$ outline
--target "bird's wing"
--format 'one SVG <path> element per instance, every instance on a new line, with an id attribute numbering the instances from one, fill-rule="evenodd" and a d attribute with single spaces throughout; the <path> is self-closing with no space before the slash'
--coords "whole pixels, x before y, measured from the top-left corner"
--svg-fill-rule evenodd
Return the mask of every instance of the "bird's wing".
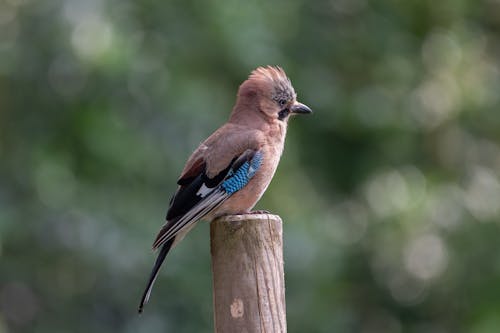
<path id="1" fill-rule="evenodd" d="M 204 156 L 208 148 L 205 144 L 201 144 L 193 153 L 186 163 L 186 164 L 177 182 L 178 185 L 186 185 L 190 183 L 195 177 L 199 175 L 199 174 L 206 165 Z"/>
<path id="2" fill-rule="evenodd" d="M 179 187 L 172 199 L 170 205 L 167 215 L 167 221 L 160 231 L 155 240 L 153 246 L 154 250 L 173 238 L 182 230 L 186 229 L 219 206 L 233 194 L 241 189 L 249 182 L 261 165 L 263 156 L 260 150 L 248 149 L 241 154 L 233 158 L 227 167 L 211 178 L 207 176 L 207 167 L 205 162 L 201 161 L 193 161 L 192 168 L 184 172 L 182 177 L 178 180 Z"/>

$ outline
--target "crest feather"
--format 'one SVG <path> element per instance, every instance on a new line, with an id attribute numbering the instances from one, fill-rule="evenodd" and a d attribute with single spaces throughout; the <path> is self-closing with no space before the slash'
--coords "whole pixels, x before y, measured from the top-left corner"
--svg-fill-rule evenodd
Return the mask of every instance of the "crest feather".
<path id="1" fill-rule="evenodd" d="M 252 71 L 249 77 L 249 81 L 265 81 L 269 82 L 273 86 L 277 93 L 284 93 L 292 95 L 295 95 L 295 92 L 293 88 L 290 80 L 287 76 L 285 72 L 281 67 L 277 66 L 261 66 Z"/>
<path id="2" fill-rule="evenodd" d="M 283 69 L 278 66 L 267 66 L 263 67 L 261 66 L 252 71 L 249 77 L 249 79 L 265 80 L 272 81 L 276 83 L 281 82 L 287 83 L 290 85 L 292 84 Z"/>

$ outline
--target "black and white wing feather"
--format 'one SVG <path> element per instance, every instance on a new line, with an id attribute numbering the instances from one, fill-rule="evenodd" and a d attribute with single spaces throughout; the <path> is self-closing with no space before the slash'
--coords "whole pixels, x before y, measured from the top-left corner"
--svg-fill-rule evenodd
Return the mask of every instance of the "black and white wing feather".
<path id="1" fill-rule="evenodd" d="M 227 167 L 214 177 L 209 178 L 206 173 L 206 164 L 202 161 L 193 164 L 192 168 L 178 181 L 179 188 L 171 199 L 166 218 L 167 221 L 158 234 L 153 244 L 153 249 L 161 248 L 149 278 L 147 286 L 143 294 L 139 307 L 139 312 L 142 312 L 143 306 L 149 299 L 152 288 L 164 259 L 175 242 L 177 236 L 187 231 L 198 221 L 218 207 L 233 194 L 246 186 L 246 185 L 259 169 L 262 162 L 262 152 L 249 149 L 239 156 L 235 157 Z"/>
<path id="2" fill-rule="evenodd" d="M 165 242 L 173 237 L 181 231 L 199 220 L 219 206 L 234 193 L 244 187 L 253 176 L 260 166 L 262 159 L 262 152 L 253 150 L 248 150 L 239 156 L 234 158 L 228 167 L 211 179 L 206 174 L 206 165 L 203 164 L 198 175 L 188 180 L 184 178 L 177 181 L 180 186 L 171 201 L 169 209 L 166 217 L 167 221 L 160 231 L 153 245 L 154 249 L 158 248 Z"/>

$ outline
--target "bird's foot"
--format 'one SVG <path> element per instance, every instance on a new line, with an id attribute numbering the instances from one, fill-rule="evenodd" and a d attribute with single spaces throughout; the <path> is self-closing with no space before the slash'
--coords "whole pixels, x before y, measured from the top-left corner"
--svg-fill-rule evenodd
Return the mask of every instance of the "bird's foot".
<path id="1" fill-rule="evenodd" d="M 271 212 L 267 210 L 255 210 L 257 211 L 252 211 L 248 214 L 271 214 Z"/>

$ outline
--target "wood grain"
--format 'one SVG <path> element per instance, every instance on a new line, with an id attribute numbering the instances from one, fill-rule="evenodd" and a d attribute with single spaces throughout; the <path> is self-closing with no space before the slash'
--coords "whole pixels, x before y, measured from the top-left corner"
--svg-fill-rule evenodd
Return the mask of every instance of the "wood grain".
<path id="1" fill-rule="evenodd" d="M 280 216 L 268 214 L 227 215 L 211 222 L 211 245 L 214 303 L 214 320 L 215 332 L 220 333 L 249 332 L 286 332 L 286 319 L 283 256 L 282 223 Z"/>

